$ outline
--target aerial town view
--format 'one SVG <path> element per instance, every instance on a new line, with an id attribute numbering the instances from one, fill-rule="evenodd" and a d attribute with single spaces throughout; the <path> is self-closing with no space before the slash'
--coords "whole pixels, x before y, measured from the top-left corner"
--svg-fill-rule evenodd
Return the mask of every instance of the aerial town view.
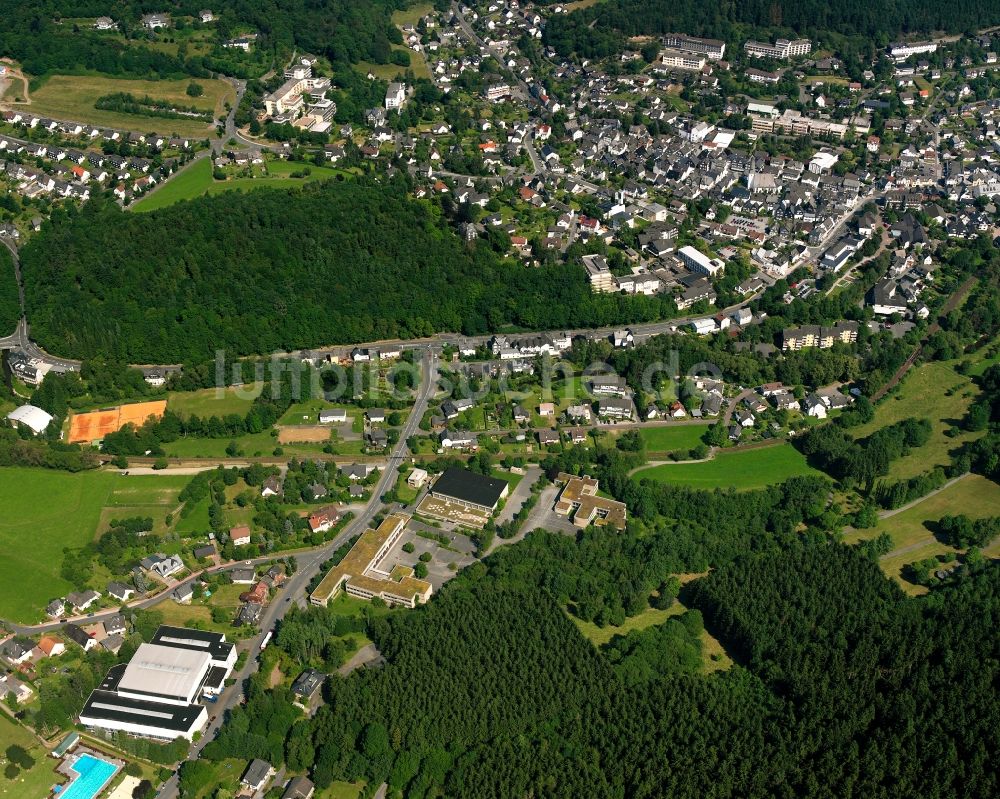
<path id="1" fill-rule="evenodd" d="M 0 799 L 994 799 L 1000 796 L 1000 1 L 978 0 L 0 0 Z"/>

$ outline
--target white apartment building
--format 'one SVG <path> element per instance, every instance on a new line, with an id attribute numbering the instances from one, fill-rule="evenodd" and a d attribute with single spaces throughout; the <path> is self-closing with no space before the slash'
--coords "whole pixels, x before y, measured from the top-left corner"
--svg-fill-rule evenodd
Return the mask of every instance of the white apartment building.
<path id="1" fill-rule="evenodd" d="M 678 251 L 678 255 L 689 269 L 694 272 L 705 275 L 709 277 L 713 277 L 724 270 L 724 264 L 721 260 L 710 258 L 693 247 L 689 245 L 682 248 Z"/>
<path id="2" fill-rule="evenodd" d="M 693 71 L 699 71 L 704 68 L 707 62 L 705 56 L 676 49 L 669 48 L 661 51 L 659 62 L 655 67 L 662 70 L 673 69 L 679 69 Z"/>
<path id="3" fill-rule="evenodd" d="M 783 60 L 798 56 L 806 55 L 811 51 L 812 45 L 810 39 L 798 39 L 794 40 L 778 39 L 774 44 L 764 43 L 751 40 L 744 43 L 744 49 L 747 54 L 753 57 Z"/>
<path id="4" fill-rule="evenodd" d="M 405 83 L 394 82 L 389 84 L 386 93 L 384 103 L 386 110 L 396 110 L 402 107 L 405 102 L 406 96 L 406 87 Z"/>
<path id="5" fill-rule="evenodd" d="M 664 45 L 669 48 L 673 48 L 687 52 L 703 54 L 710 60 L 720 60 L 724 57 L 725 47 L 725 42 L 718 40 L 697 38 L 679 34 L 667 34 L 664 38 Z"/>
<path id="6" fill-rule="evenodd" d="M 938 45 L 934 42 L 929 41 L 925 42 L 915 42 L 911 43 L 901 42 L 895 42 L 889 45 L 888 51 L 890 55 L 894 60 L 901 61 L 905 60 L 914 55 L 925 54 L 936 52 Z"/>

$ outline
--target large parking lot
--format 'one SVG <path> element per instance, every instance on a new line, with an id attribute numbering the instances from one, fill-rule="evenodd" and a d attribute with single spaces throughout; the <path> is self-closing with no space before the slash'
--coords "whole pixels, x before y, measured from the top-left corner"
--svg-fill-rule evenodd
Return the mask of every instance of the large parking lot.
<path id="1" fill-rule="evenodd" d="M 476 561 L 474 556 L 475 546 L 468 537 L 459 533 L 448 533 L 428 526 L 412 520 L 384 562 L 414 567 L 420 562 L 420 556 L 429 552 L 432 558 L 424 563 L 428 570 L 427 579 L 436 591 L 460 570 Z M 446 535 L 450 540 L 447 548 L 437 541 L 420 535 L 420 531 L 434 535 Z M 407 552 L 402 548 L 407 544 L 413 544 L 413 552 Z M 451 563 L 458 567 L 452 570 Z"/>

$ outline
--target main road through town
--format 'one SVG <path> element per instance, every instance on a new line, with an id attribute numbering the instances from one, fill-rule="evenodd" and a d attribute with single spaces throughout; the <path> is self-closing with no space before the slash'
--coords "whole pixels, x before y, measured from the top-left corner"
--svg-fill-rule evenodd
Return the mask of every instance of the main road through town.
<path id="1" fill-rule="evenodd" d="M 245 681 L 257 671 L 259 646 L 264 635 L 273 629 L 293 605 L 304 599 L 307 587 L 322 566 L 344 542 L 363 531 L 377 514 L 386 508 L 380 498 L 397 480 L 400 463 L 409 455 L 407 440 L 416 432 L 437 384 L 436 355 L 428 348 L 423 352 L 421 385 L 416 402 L 401 432 L 398 443 L 392 453 L 367 506 L 337 537 L 323 546 L 305 554 L 297 554 L 298 569 L 264 612 L 260 622 L 260 632 L 248 641 L 249 654 L 243 667 L 233 675 L 235 682 L 210 709 L 210 720 L 201 738 L 190 748 L 189 759 L 197 758 L 206 744 L 214 738 L 229 711 L 243 700 Z M 179 796 L 177 775 L 175 773 L 160 789 L 157 799 L 175 799 Z"/>

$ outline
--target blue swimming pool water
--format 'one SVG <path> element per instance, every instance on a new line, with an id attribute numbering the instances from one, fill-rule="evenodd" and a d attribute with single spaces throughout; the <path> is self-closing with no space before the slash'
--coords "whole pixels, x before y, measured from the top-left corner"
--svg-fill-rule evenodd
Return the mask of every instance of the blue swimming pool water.
<path id="1" fill-rule="evenodd" d="M 58 794 L 59 799 L 93 799 L 117 771 L 118 766 L 85 753 L 79 757 L 75 764 L 71 767 L 78 775 L 71 783 L 63 788 Z"/>

